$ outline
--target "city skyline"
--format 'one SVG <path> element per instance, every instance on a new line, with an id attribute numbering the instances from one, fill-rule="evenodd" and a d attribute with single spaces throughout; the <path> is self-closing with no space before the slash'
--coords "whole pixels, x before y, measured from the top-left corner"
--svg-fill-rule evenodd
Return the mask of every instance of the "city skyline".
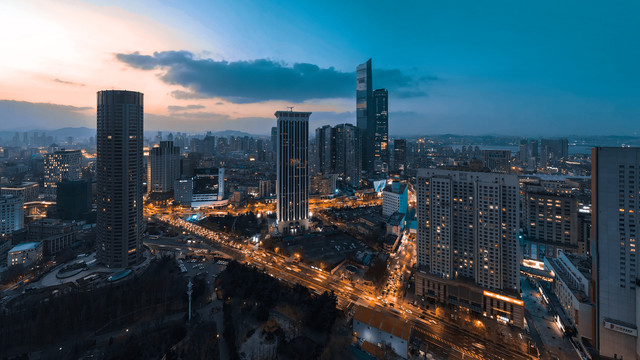
<path id="1" fill-rule="evenodd" d="M 636 106 L 640 94 L 634 85 L 640 77 L 634 64 L 639 54 L 636 48 L 616 45 L 630 43 L 639 26 L 629 14 L 637 13 L 637 4 L 627 3 L 614 8 L 587 4 L 577 8 L 547 3 L 533 5 L 492 3 L 482 4 L 467 3 L 454 9 L 444 5 L 418 4 L 410 12 L 404 7 L 390 11 L 351 3 L 336 13 L 331 5 L 321 7 L 286 2 L 264 5 L 248 2 L 229 4 L 136 2 L 71 2 L 6 2 L 0 5 L 7 54 L 0 61 L 0 130 L 23 130 L 92 125 L 93 93 L 102 88 L 134 89 L 147 94 L 147 128 L 170 131 L 239 130 L 266 135 L 273 124 L 272 109 L 295 106 L 297 110 L 314 112 L 311 129 L 325 124 L 356 123 L 354 104 L 355 65 L 374 58 L 373 77 L 390 92 L 390 135 L 453 133 L 544 136 L 609 134 L 613 135 L 636 134 L 633 124 L 640 114 Z M 284 27 L 268 27 L 268 23 L 279 16 L 293 19 Z M 366 26 L 373 19 L 385 21 L 393 31 L 384 26 Z M 131 31 L 126 35 L 112 28 L 113 23 Z"/>

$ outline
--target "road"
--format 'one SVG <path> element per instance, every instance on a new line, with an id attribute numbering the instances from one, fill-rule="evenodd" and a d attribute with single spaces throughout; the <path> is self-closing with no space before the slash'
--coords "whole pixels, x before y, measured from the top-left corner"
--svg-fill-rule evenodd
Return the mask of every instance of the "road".
<path id="1" fill-rule="evenodd" d="M 233 243 L 228 235 L 212 231 L 196 224 L 184 220 L 177 216 L 161 215 L 156 218 L 161 221 L 207 240 L 218 249 L 230 254 L 236 259 L 264 270 L 275 278 L 294 284 L 298 283 L 320 293 L 325 291 L 334 292 L 338 299 L 338 308 L 344 308 L 353 303 L 362 306 L 372 307 L 378 310 L 399 315 L 411 324 L 416 336 L 440 346 L 449 348 L 461 358 L 489 359 L 493 360 L 504 359 L 530 359 L 531 357 L 517 350 L 507 348 L 504 344 L 494 343 L 450 324 L 443 322 L 418 308 L 404 302 L 402 305 L 396 304 L 396 309 L 389 309 L 382 298 L 378 299 L 373 287 L 347 281 L 334 276 L 327 272 L 306 265 L 280 255 L 267 252 L 254 246 Z M 405 244 L 406 248 L 399 252 L 403 258 L 411 258 L 407 254 L 415 250 L 409 245 Z"/>

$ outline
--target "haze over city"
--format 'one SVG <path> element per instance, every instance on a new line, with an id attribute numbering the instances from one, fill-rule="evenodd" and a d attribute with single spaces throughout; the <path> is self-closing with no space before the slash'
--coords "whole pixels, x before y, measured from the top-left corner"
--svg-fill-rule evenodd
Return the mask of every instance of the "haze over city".
<path id="1" fill-rule="evenodd" d="M 582 135 L 634 135 L 639 114 L 640 49 L 633 45 L 640 30 L 635 14 L 640 10 L 638 2 L 624 1 L 614 6 L 596 2 L 570 2 L 540 1 L 531 3 L 495 1 L 413 2 L 400 6 L 362 1 L 309 3 L 293 1 L 260 2 L 156 1 L 5 1 L 0 4 L 0 40 L 4 47 L 0 64 L 0 130 L 28 130 L 86 126 L 94 129 L 95 93 L 98 89 L 133 89 L 145 93 L 145 129 L 175 131 L 240 130 L 254 134 L 268 134 L 274 110 L 293 106 L 298 110 L 315 112 L 310 124 L 355 123 L 354 101 L 355 65 L 373 57 L 374 86 L 389 89 L 390 134 L 534 135 L 539 136 Z"/>

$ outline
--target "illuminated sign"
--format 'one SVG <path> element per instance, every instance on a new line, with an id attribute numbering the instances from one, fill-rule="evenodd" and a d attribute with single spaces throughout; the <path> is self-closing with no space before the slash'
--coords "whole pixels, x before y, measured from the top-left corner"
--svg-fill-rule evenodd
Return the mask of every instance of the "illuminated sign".
<path id="1" fill-rule="evenodd" d="M 625 326 L 613 323 L 605 320 L 604 323 L 604 327 L 610 330 L 616 331 L 625 334 L 633 336 L 637 336 L 639 332 L 635 329 Z"/>
<path id="2" fill-rule="evenodd" d="M 488 291 L 484 291 L 483 293 L 485 297 L 486 296 L 490 297 L 504 301 L 514 304 L 522 306 L 524 305 L 524 301 L 512 298 L 502 295 L 494 293 Z"/>

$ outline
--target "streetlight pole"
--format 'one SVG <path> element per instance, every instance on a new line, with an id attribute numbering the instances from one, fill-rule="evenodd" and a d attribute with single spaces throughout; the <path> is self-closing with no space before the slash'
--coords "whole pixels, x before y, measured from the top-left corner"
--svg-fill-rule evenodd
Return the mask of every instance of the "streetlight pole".
<path id="1" fill-rule="evenodd" d="M 189 324 L 191 320 L 191 311 L 192 293 L 193 293 L 192 286 L 193 286 L 191 280 L 192 279 L 189 279 L 188 288 L 187 295 L 188 293 L 189 301 L 189 307 L 188 320 Z"/>

